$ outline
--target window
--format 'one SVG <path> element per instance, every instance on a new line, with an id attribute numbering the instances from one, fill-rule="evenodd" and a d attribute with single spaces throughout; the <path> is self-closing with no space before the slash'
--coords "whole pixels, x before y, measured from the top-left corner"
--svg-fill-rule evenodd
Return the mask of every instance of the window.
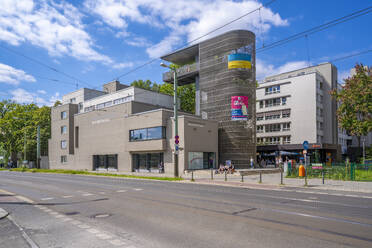
<path id="1" fill-rule="evenodd" d="M 283 123 L 282 126 L 282 130 L 285 131 L 289 131 L 290 129 L 290 123 Z"/>
<path id="2" fill-rule="evenodd" d="M 68 112 L 64 111 L 62 112 L 61 113 L 61 119 L 66 119 L 67 117 L 67 113 Z"/>
<path id="3" fill-rule="evenodd" d="M 273 94 L 278 93 L 280 93 L 280 85 L 276 85 L 278 86 L 274 86 L 265 88 L 265 95 Z"/>
<path id="4" fill-rule="evenodd" d="M 283 139 L 283 144 L 289 144 L 291 140 L 291 137 L 289 136 L 284 136 Z"/>
<path id="5" fill-rule="evenodd" d="M 270 125 L 265 125 L 265 132 L 276 132 L 281 131 L 281 125 L 279 124 L 268 124 Z"/>
<path id="6" fill-rule="evenodd" d="M 257 125 L 257 133 L 263 133 L 264 129 L 264 126 L 262 125 Z"/>
<path id="7" fill-rule="evenodd" d="M 84 110 L 84 112 L 89 112 L 95 110 L 95 106 L 89 106 L 91 107 L 86 107 Z"/>
<path id="8" fill-rule="evenodd" d="M 319 129 L 322 130 L 323 130 L 323 122 L 319 122 Z"/>
<path id="9" fill-rule="evenodd" d="M 62 155 L 61 158 L 61 163 L 67 163 L 67 156 L 66 155 Z"/>
<path id="10" fill-rule="evenodd" d="M 319 88 L 322 89 L 323 89 L 323 82 L 319 82 Z"/>
<path id="11" fill-rule="evenodd" d="M 289 118 L 290 116 L 290 110 L 283 110 L 282 113 L 282 118 Z"/>
<path id="12" fill-rule="evenodd" d="M 257 144 L 263 144 L 264 142 L 264 138 L 257 138 Z"/>
<path id="13" fill-rule="evenodd" d="M 257 121 L 260 121 L 264 119 L 263 115 L 259 115 L 261 116 L 257 116 Z"/>
<path id="14" fill-rule="evenodd" d="M 67 132 L 67 126 L 61 126 L 61 134 L 66 134 Z"/>
<path id="15" fill-rule="evenodd" d="M 286 101 L 287 101 L 286 97 L 283 97 L 282 100 L 282 105 L 286 105 Z"/>
<path id="16" fill-rule="evenodd" d="M 66 140 L 62 140 L 61 143 L 61 149 L 66 149 L 67 147 L 67 141 Z"/>
<path id="17" fill-rule="evenodd" d="M 70 101 L 70 103 L 75 103 L 76 102 L 76 98 L 71 98 Z"/>
<path id="18" fill-rule="evenodd" d="M 83 104 L 81 101 L 78 105 L 78 112 L 80 113 L 83 109 Z"/>
<path id="19" fill-rule="evenodd" d="M 280 104 L 280 98 L 277 98 L 273 99 L 273 106 L 279 106 Z"/>
<path id="20" fill-rule="evenodd" d="M 100 109 L 104 108 L 105 104 L 106 103 L 100 103 L 102 104 L 97 104 L 96 107 L 96 109 Z"/>
<path id="21" fill-rule="evenodd" d="M 128 97 L 118 98 L 120 99 L 115 99 L 113 102 L 114 105 L 117 104 L 128 102 L 132 100 L 133 98 L 133 96 L 126 96 Z"/>
<path id="22" fill-rule="evenodd" d="M 165 137 L 165 127 L 163 127 L 159 126 L 161 127 L 146 128 L 144 129 L 130 130 L 130 141 L 148 140 L 159 139 L 164 139 Z"/>
<path id="23" fill-rule="evenodd" d="M 112 105 L 112 101 L 109 101 L 104 103 L 104 107 L 108 107 Z"/>
<path id="24" fill-rule="evenodd" d="M 267 137 L 266 140 L 267 143 L 272 144 L 279 144 L 280 142 L 280 137 Z"/>
<path id="25" fill-rule="evenodd" d="M 75 128 L 75 147 L 78 148 L 79 146 L 79 128 L 77 125 Z"/>
<path id="26" fill-rule="evenodd" d="M 264 101 L 260 101 L 260 108 L 263 108 L 264 104 Z"/>

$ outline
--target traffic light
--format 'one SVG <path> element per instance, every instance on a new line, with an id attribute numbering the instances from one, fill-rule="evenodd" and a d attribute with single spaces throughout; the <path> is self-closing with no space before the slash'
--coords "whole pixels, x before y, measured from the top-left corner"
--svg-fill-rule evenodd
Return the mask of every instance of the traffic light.
<path id="1" fill-rule="evenodd" d="M 175 137 L 175 144 L 177 144 L 178 146 L 179 142 L 179 136 L 177 134 Z"/>

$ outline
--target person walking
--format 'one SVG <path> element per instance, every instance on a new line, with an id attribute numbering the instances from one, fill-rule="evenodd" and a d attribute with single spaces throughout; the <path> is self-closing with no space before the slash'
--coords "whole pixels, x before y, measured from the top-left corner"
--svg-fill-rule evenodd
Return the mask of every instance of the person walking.
<path id="1" fill-rule="evenodd" d="M 252 157 L 250 159 L 250 164 L 252 170 L 254 167 L 254 161 Z"/>

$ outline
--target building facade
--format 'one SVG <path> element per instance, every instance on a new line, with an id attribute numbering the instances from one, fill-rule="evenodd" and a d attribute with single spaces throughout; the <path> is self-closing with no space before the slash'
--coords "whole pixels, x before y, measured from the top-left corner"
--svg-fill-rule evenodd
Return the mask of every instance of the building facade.
<path id="1" fill-rule="evenodd" d="M 310 143 L 308 155 L 315 160 L 315 153 L 318 153 L 320 160 L 329 162 L 339 160 L 340 150 L 338 143 L 338 130 L 336 114 L 336 103 L 329 93 L 333 89 L 337 88 L 337 69 L 333 64 L 327 63 L 318 65 L 269 77 L 268 77 L 260 84 L 256 91 L 257 101 L 256 106 L 257 112 L 256 116 L 257 148 L 260 158 L 274 159 L 274 155 L 283 154 L 298 158 L 303 157 L 302 152 L 303 148 L 302 145 L 305 140 Z"/>
<path id="2" fill-rule="evenodd" d="M 170 175 L 174 173 L 173 149 L 174 145 L 173 111 L 170 110 L 173 97 L 123 85 L 116 81 L 104 85 L 104 91 L 99 91 L 87 89 L 82 89 L 63 96 L 63 104 L 52 108 L 51 115 L 51 138 L 49 142 L 49 165 L 51 169 L 98 170 L 110 170 L 122 172 L 158 172 L 159 165 L 164 165 L 164 172 Z M 179 119 L 180 150 L 179 155 L 179 171 L 191 169 L 216 168 L 218 156 L 218 125 L 216 121 L 205 120 L 187 113 L 180 114 Z"/>
<path id="3" fill-rule="evenodd" d="M 254 33 L 244 30 L 235 30 L 220 35 L 162 57 L 162 59 L 181 66 L 177 71 L 179 85 L 195 83 L 196 91 L 196 114 L 206 120 L 213 120 L 218 121 L 218 142 L 219 160 L 223 163 L 230 160 L 236 168 L 248 168 L 250 163 L 250 158 L 256 159 L 256 143 L 255 120 L 256 100 L 255 91 L 256 87 L 255 72 L 255 37 Z M 163 74 L 163 80 L 169 83 L 173 83 L 173 72 L 168 72 Z"/>

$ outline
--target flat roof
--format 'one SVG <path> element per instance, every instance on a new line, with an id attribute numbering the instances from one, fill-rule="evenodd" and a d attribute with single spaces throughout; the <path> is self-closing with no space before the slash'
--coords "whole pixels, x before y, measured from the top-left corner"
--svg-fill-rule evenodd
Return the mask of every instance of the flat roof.
<path id="1" fill-rule="evenodd" d="M 188 63 L 192 61 L 195 61 L 195 56 L 199 54 L 199 44 L 195 44 L 186 48 L 180 49 L 171 53 L 161 57 L 161 59 L 180 65 Z"/>

